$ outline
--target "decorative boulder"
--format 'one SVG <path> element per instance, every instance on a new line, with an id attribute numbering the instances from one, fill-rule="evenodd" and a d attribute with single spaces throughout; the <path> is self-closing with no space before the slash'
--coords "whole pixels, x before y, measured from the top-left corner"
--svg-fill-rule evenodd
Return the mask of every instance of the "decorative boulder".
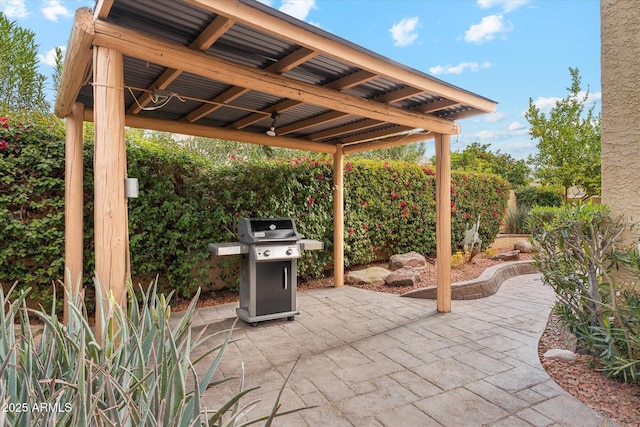
<path id="1" fill-rule="evenodd" d="M 517 250 L 522 253 L 533 253 L 533 248 L 531 244 L 528 241 L 524 240 L 519 240 L 514 243 L 514 250 Z"/>
<path id="2" fill-rule="evenodd" d="M 384 268 L 380 267 L 371 267 L 362 270 L 352 271 L 346 274 L 345 281 L 346 283 L 354 285 L 358 285 L 367 284 L 384 281 L 387 276 L 392 272 Z"/>
<path id="3" fill-rule="evenodd" d="M 512 250 L 514 251 L 510 251 L 502 253 L 492 257 L 491 259 L 493 260 L 502 261 L 511 261 L 518 260 L 519 258 L 520 251 L 518 250 Z"/>
<path id="4" fill-rule="evenodd" d="M 559 349 L 549 349 L 542 355 L 546 359 L 552 359 L 570 361 L 577 361 L 577 355 L 569 350 Z"/>
<path id="5" fill-rule="evenodd" d="M 397 270 L 407 266 L 423 268 L 426 267 L 426 258 L 422 255 L 414 251 L 403 254 L 391 255 L 389 262 L 389 270 Z"/>
<path id="6" fill-rule="evenodd" d="M 422 283 L 422 278 L 420 273 L 422 269 L 409 266 L 406 266 L 402 268 L 394 271 L 386 277 L 384 281 L 386 285 L 395 287 L 406 286 L 416 286 L 417 284 Z"/>

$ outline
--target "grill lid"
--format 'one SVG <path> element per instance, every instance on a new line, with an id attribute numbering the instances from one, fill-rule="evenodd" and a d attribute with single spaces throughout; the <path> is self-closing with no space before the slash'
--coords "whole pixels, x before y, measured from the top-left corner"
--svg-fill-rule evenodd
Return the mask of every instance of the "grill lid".
<path id="1" fill-rule="evenodd" d="M 290 218 L 239 218 L 238 223 L 238 234 L 240 242 L 247 243 L 278 242 L 290 242 L 300 240 L 300 236 L 297 231 L 294 220 Z"/>

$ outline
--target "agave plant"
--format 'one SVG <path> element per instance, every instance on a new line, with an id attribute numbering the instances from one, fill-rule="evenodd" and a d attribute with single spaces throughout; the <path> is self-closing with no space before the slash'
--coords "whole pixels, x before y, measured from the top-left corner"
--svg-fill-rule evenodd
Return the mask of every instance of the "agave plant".
<path id="1" fill-rule="evenodd" d="M 96 306 L 101 308 L 98 329 L 102 333 L 98 337 L 89 323 L 81 292 L 69 294 L 69 319 L 66 325 L 58 321 L 54 302 L 50 313 L 27 308 L 25 300 L 29 290 L 20 292 L 12 302 L 9 297 L 17 290 L 15 284 L 5 296 L 0 287 L 0 378 L 0 426 L 154 426 L 181 427 L 201 425 L 232 426 L 247 425 L 263 421 L 269 426 L 274 417 L 297 411 L 279 413 L 279 395 L 271 413 L 253 420 L 246 420 L 247 406 L 240 407 L 240 399 L 255 389 L 242 389 L 218 410 L 206 410 L 201 398 L 207 389 L 220 383 L 212 381 L 226 347 L 231 339 L 233 329 L 207 332 L 206 328 L 194 336 L 191 325 L 199 291 L 177 325 L 170 327 L 170 298 L 156 292 L 155 283 L 142 293 L 141 303 L 136 300 L 132 287 L 128 287 L 129 302 L 126 311 L 114 302 L 112 296 L 102 297 L 99 284 L 96 280 Z M 219 343 L 194 360 L 190 357 L 194 350 L 214 340 Z M 31 318 L 37 318 L 43 325 L 41 334 L 34 334 Z M 195 368 L 213 355 L 213 361 L 198 375 Z"/>

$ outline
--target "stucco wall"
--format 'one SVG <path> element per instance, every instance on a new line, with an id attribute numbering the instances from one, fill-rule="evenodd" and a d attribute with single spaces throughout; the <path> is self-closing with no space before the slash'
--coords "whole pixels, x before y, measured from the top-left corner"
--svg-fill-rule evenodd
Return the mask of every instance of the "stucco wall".
<path id="1" fill-rule="evenodd" d="M 622 214 L 634 222 L 640 222 L 640 11 L 639 2 L 626 0 L 602 0 L 601 4 L 602 130 L 602 202 L 610 206 L 614 215 Z M 625 235 L 625 244 L 637 244 L 639 229 Z"/>

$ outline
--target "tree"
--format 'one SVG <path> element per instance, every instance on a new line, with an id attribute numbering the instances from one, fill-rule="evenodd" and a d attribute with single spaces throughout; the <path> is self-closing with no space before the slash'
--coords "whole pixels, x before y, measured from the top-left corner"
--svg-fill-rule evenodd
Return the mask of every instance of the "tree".
<path id="1" fill-rule="evenodd" d="M 0 13 L 0 104 L 11 110 L 33 110 L 46 111 L 50 108 L 45 96 L 45 87 L 46 77 L 37 71 L 38 63 L 37 53 L 39 48 L 35 41 L 35 33 L 29 30 L 21 28 L 14 22 L 9 21 L 4 14 Z"/>
<path id="2" fill-rule="evenodd" d="M 481 144 L 478 142 L 473 142 L 462 151 L 451 153 L 451 168 L 486 173 L 492 173 L 500 176 L 506 180 L 515 188 L 523 186 L 527 184 L 529 180 L 530 169 L 524 160 L 517 160 L 507 153 L 501 153 L 499 149 L 495 153 L 489 150 L 490 144 Z"/>
<path id="3" fill-rule="evenodd" d="M 525 117 L 531 126 L 530 133 L 532 139 L 538 139 L 538 153 L 530 158 L 534 166 L 534 176 L 538 178 L 545 184 L 563 187 L 566 201 L 569 187 L 576 186 L 582 188 L 588 196 L 599 194 L 601 186 L 600 172 L 601 134 L 601 115 L 595 114 L 593 105 L 585 111 L 589 90 L 582 92 L 580 84 L 581 80 L 578 68 L 569 68 L 572 81 L 571 86 L 567 88 L 569 94 L 563 99 L 558 101 L 547 115 L 538 108 L 531 98 Z"/>

